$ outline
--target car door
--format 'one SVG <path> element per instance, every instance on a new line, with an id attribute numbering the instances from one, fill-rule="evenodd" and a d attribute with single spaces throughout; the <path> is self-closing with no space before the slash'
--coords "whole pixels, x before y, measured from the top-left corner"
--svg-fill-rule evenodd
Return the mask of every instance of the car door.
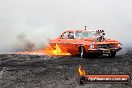
<path id="1" fill-rule="evenodd" d="M 58 45 L 62 48 L 60 49 L 67 50 L 68 50 L 66 44 L 67 46 L 68 33 L 70 32 L 64 32 L 60 37 L 59 41 L 58 39 Z"/>
<path id="2" fill-rule="evenodd" d="M 74 36 L 74 32 L 72 31 L 68 31 L 64 33 L 61 35 L 61 37 L 59 43 L 61 47 L 67 50 L 67 51 L 71 53 L 75 52 L 75 50 L 78 50 L 76 48 Z"/>

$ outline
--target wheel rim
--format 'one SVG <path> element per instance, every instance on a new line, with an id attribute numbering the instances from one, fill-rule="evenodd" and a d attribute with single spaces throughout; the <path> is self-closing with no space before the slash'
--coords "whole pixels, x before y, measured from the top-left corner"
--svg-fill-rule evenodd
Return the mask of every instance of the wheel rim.
<path id="1" fill-rule="evenodd" d="M 81 48 L 81 54 L 80 52 L 81 56 L 82 57 L 83 57 L 84 51 L 82 46 Z"/>

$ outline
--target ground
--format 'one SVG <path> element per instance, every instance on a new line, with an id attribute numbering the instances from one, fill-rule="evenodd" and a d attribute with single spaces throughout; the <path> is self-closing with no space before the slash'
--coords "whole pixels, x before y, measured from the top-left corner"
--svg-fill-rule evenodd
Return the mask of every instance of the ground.
<path id="1" fill-rule="evenodd" d="M 17 55 L 1 54 L 0 57 L 0 88 L 118 88 L 116 87 L 123 88 L 132 88 L 132 83 L 128 84 L 129 85 L 123 84 L 86 84 L 82 86 L 79 86 L 76 81 L 76 77 L 77 67 L 78 65 L 82 65 L 87 72 L 87 73 L 92 74 L 113 74 L 130 73 L 131 76 L 132 74 L 132 50 L 128 50 L 126 51 L 121 51 L 115 58 L 111 58 L 105 57 L 107 56 L 96 58 L 98 57 L 84 58 L 80 58 L 76 56 L 64 57 L 57 57 L 45 56 L 25 55 Z"/>

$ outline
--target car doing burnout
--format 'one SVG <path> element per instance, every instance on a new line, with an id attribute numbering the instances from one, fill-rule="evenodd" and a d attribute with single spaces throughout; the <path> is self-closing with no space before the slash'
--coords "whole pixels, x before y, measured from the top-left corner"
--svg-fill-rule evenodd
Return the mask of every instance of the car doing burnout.
<path id="1" fill-rule="evenodd" d="M 106 54 L 110 57 L 115 57 L 117 51 L 121 50 L 121 44 L 120 42 L 116 40 L 110 39 L 105 38 L 105 34 L 104 30 L 69 30 L 64 32 L 60 35 L 60 36 L 55 39 L 54 39 L 50 41 L 50 45 L 53 47 L 57 44 L 62 50 L 66 50 L 68 53 L 73 54 L 77 54 L 81 56 L 79 57 L 85 57 L 87 55 L 97 55 L 102 56 L 100 55 Z"/>

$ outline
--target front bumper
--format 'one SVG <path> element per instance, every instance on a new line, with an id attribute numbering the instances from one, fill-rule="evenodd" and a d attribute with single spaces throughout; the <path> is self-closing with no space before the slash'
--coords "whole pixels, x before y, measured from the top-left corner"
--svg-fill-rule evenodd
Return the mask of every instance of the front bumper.
<path id="1" fill-rule="evenodd" d="M 103 48 L 93 49 L 88 49 L 88 53 L 99 53 L 108 54 L 112 52 L 117 52 L 122 49 L 121 47 L 119 48 L 111 48 L 107 49 Z"/>

